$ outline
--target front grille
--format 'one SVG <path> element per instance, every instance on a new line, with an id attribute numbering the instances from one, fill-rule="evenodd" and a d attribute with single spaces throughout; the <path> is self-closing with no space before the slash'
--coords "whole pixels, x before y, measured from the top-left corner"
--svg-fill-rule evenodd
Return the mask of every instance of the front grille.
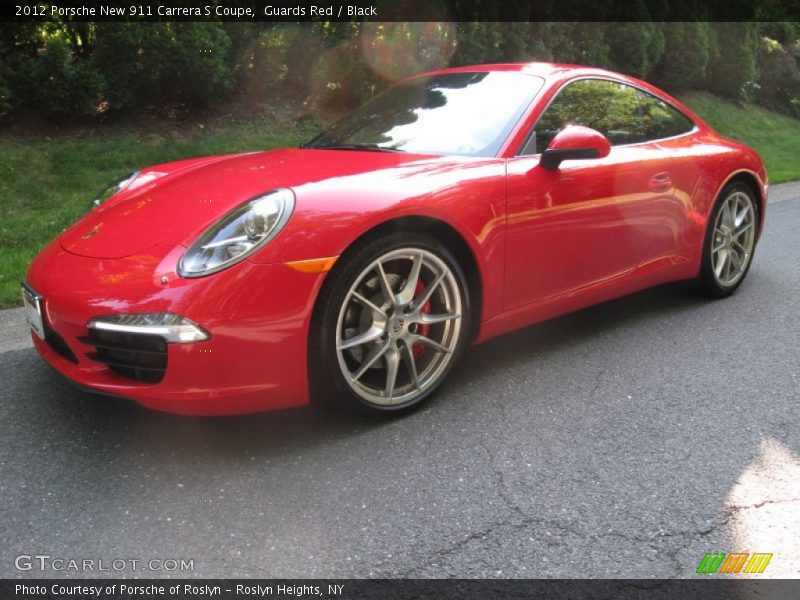
<path id="1" fill-rule="evenodd" d="M 81 338 L 82 343 L 94 346 L 97 351 L 86 354 L 89 359 L 106 364 L 110 370 L 122 376 L 148 383 L 157 383 L 163 379 L 167 364 L 167 343 L 162 337 L 150 334 L 117 332 L 90 328 L 88 336 Z"/>
<path id="2" fill-rule="evenodd" d="M 64 358 L 77 365 L 78 361 L 76 356 L 64 339 L 60 335 L 54 331 L 44 322 L 45 342 L 49 345 L 51 349 Z"/>

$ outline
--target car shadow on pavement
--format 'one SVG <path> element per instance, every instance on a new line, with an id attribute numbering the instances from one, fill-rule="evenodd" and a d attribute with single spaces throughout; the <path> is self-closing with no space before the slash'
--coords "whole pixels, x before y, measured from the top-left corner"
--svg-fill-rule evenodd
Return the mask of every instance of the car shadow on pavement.
<path id="1" fill-rule="evenodd" d="M 333 410 L 315 406 L 258 414 L 221 417 L 191 417 L 161 413 L 145 409 L 130 401 L 94 395 L 75 388 L 46 366 L 39 363 L 37 381 L 46 388 L 36 395 L 48 404 L 46 412 L 60 415 L 57 423 L 74 432 L 85 432 L 87 437 L 103 444 L 126 445 L 127 439 L 145 436 L 160 445 L 167 444 L 182 452 L 193 451 L 193 443 L 202 443 L 205 452 L 213 448 L 222 453 L 254 452 L 271 454 L 287 447 L 314 446 L 339 437 L 356 436 L 397 423 L 397 419 L 369 418 L 337 413 Z M 456 367 L 443 391 L 450 398 L 438 398 L 422 410 L 426 413 L 439 410 L 469 382 L 479 380 L 497 368 L 513 369 L 515 364 L 539 360 L 551 353 L 639 322 L 700 308 L 708 302 L 680 286 L 664 286 L 599 305 L 499 337 L 479 346 L 468 349 L 461 365 Z M 419 410 L 399 419 L 420 419 Z"/>
<path id="2" fill-rule="evenodd" d="M 470 349 L 455 374 L 459 381 L 477 380 L 496 367 L 512 368 L 515 363 L 528 362 L 555 352 L 580 346 L 582 342 L 636 327 L 639 323 L 666 318 L 671 318 L 684 312 L 707 309 L 714 301 L 703 297 L 687 284 L 679 283 L 660 286 L 596 305 L 553 319 L 502 335 Z"/>

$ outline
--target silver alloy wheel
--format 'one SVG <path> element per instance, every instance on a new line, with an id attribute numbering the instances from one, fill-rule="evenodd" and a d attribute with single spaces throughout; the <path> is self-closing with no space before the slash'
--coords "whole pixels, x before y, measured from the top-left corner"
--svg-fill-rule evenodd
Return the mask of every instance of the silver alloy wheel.
<path id="1" fill-rule="evenodd" d="M 462 300 L 456 277 L 448 265 L 434 253 L 421 248 L 408 247 L 387 252 L 371 263 L 360 273 L 346 294 L 337 319 L 336 338 L 338 362 L 345 379 L 355 393 L 368 403 L 382 407 L 405 405 L 423 394 L 440 380 L 452 359 L 462 331 Z"/>
<path id="2" fill-rule="evenodd" d="M 714 228 L 711 246 L 711 263 L 715 278 L 721 286 L 729 287 L 737 283 L 744 274 L 751 259 L 755 238 L 755 209 L 752 199 L 745 192 L 735 191 L 724 200 L 721 210 L 718 212 Z"/>

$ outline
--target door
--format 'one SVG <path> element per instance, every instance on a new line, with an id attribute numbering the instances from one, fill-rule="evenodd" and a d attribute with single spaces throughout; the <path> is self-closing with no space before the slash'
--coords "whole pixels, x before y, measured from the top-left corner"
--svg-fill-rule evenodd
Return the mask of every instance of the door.
<path id="1" fill-rule="evenodd" d="M 653 252 L 676 265 L 683 264 L 692 275 L 706 230 L 706 217 L 710 212 L 718 182 L 713 171 L 707 163 L 716 157 L 718 150 L 698 137 L 694 123 L 679 110 L 661 99 L 643 92 L 641 101 L 644 132 L 648 141 L 654 142 L 669 155 L 671 163 L 670 169 L 674 190 L 672 203 L 665 207 L 665 223 L 660 236 L 654 242 Z"/>
<path id="2" fill-rule="evenodd" d="M 640 114 L 639 90 L 618 82 L 598 79 L 582 79 L 565 84 L 538 121 L 521 156 L 509 160 L 507 177 L 508 211 L 506 268 L 504 310 L 598 286 L 632 271 L 649 257 L 653 242 L 664 223 L 664 204 L 672 200 L 670 165 L 666 152 L 656 144 L 645 141 Z M 566 161 L 554 172 L 539 166 L 540 154 L 559 131 L 568 124 L 585 125 L 605 134 L 613 147 L 605 158 Z"/>

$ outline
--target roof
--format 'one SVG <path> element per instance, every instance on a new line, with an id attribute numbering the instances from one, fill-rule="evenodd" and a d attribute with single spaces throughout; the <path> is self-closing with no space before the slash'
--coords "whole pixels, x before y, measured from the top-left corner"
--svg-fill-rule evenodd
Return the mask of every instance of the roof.
<path id="1" fill-rule="evenodd" d="M 514 71 L 527 73 L 544 77 L 549 77 L 567 72 L 581 71 L 619 76 L 619 74 L 593 67 L 571 64 L 539 62 L 530 62 L 526 63 L 500 63 L 476 65 L 469 65 L 457 67 L 440 69 L 432 72 L 438 74 L 444 73 L 471 72 L 484 72 L 503 71 L 512 72 Z"/>

